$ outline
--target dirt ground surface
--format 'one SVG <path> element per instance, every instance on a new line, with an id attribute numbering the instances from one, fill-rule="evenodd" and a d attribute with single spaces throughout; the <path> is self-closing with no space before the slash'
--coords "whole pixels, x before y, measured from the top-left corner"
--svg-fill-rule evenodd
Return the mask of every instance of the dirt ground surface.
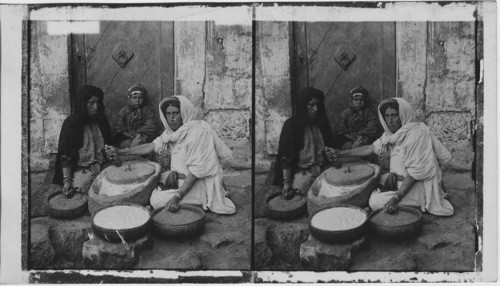
<path id="1" fill-rule="evenodd" d="M 366 246 L 352 253 L 349 270 L 356 271 L 474 271 L 477 245 L 476 232 L 476 196 L 473 182 L 468 173 L 445 174 L 443 179 L 447 187 L 448 198 L 456 210 L 452 217 L 439 217 L 428 214 L 423 214 L 423 229 L 419 237 L 404 241 L 388 241 L 368 236 Z M 179 265 L 191 269 L 227 269 L 250 270 L 251 252 L 251 226 L 252 222 L 251 211 L 252 200 L 251 191 L 251 172 L 247 170 L 225 174 L 225 180 L 230 196 L 237 208 L 237 214 L 226 216 L 207 212 L 204 233 L 199 237 L 183 240 L 168 240 L 152 234 L 152 248 L 141 250 L 133 269 L 174 269 L 173 265 Z M 265 196 L 262 186 L 270 183 L 267 174 L 257 174 L 255 178 L 255 208 L 254 213 L 256 225 L 267 227 L 267 241 L 270 251 L 270 260 L 257 270 L 305 270 L 298 255 L 298 248 L 309 236 L 306 217 L 293 221 L 283 222 L 273 221 L 264 217 L 262 210 Z M 48 226 L 52 235 L 57 226 L 68 221 L 56 220 L 48 217 L 44 206 L 47 195 L 55 189 L 47 189 L 46 174 L 31 174 L 31 224 L 41 223 Z M 277 244 L 269 234 L 269 230 L 288 223 L 293 234 L 295 227 L 297 235 L 286 238 L 294 245 L 281 245 L 279 250 L 272 247 Z M 86 268 L 81 260 L 72 259 L 56 253 L 54 260 L 46 268 L 53 269 Z M 90 216 L 87 215 L 69 222 L 83 222 L 90 226 Z M 290 253 L 284 254 L 290 248 Z"/>
<path id="2" fill-rule="evenodd" d="M 225 174 L 224 180 L 228 190 L 229 196 L 236 206 L 237 212 L 232 215 L 220 215 L 207 211 L 205 228 L 200 236 L 187 239 L 165 239 L 151 232 L 152 247 L 146 248 L 137 253 L 138 258 L 132 269 L 173 269 L 249 270 L 251 258 L 251 180 L 250 171 L 235 171 Z M 76 255 L 64 250 L 54 242 L 54 237 L 68 236 L 57 226 L 66 223 L 80 223 L 85 230 L 89 229 L 91 220 L 90 214 L 71 220 L 59 220 L 48 217 L 45 204 L 48 195 L 58 189 L 49 186 L 48 174 L 31 174 L 30 180 L 31 190 L 31 224 L 43 224 L 49 229 L 51 243 L 57 254 L 49 265 L 45 265 L 43 269 L 79 269 L 90 268 L 85 266 L 81 257 L 72 257 Z"/>
<path id="3" fill-rule="evenodd" d="M 456 174 L 446 174 L 443 180 L 447 186 L 448 199 L 454 207 L 455 211 L 454 215 L 450 217 L 439 217 L 427 213 L 423 214 L 423 228 L 420 235 L 412 239 L 401 241 L 388 241 L 367 235 L 365 246 L 351 253 L 353 255 L 349 259 L 349 271 L 440 271 L 475 271 L 477 242 L 476 235 L 476 198 L 474 184 L 469 173 Z M 273 249 L 273 245 L 277 245 L 277 241 L 298 245 L 306 241 L 309 236 L 306 217 L 292 221 L 280 222 L 265 218 L 262 208 L 264 201 L 266 188 L 262 187 L 270 182 L 264 173 L 255 182 L 261 185 L 256 185 L 256 205 L 255 212 L 257 224 L 262 226 L 266 231 L 267 244 L 272 253 L 272 258 L 266 263 L 261 261 L 261 270 L 305 270 L 299 257 L 284 256 L 282 247 Z M 276 226 L 289 224 L 306 235 L 284 235 L 280 237 L 276 233 Z"/>

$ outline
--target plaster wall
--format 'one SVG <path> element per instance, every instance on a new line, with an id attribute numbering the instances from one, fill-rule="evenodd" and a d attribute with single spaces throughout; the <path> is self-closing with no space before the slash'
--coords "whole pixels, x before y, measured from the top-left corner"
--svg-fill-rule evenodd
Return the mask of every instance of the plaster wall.
<path id="1" fill-rule="evenodd" d="M 176 94 L 182 94 L 191 99 L 194 105 L 198 107 L 200 117 L 210 123 L 217 133 L 233 152 L 233 158 L 229 165 L 235 169 L 251 169 L 251 115 L 252 93 L 252 25 L 221 25 L 214 22 L 178 22 L 174 23 L 175 37 L 176 73 Z"/>
<path id="2" fill-rule="evenodd" d="M 290 57 L 290 32 L 291 24 L 287 22 L 257 22 L 256 49 L 256 53 L 255 66 L 256 70 L 255 105 L 256 110 L 255 127 L 256 172 L 265 172 L 269 169 L 272 159 L 271 155 L 276 154 L 278 149 L 278 145 L 281 128 L 285 120 L 292 115 L 291 90 Z"/>
<path id="3" fill-rule="evenodd" d="M 418 22 L 404 23 L 397 23 L 396 31 L 398 90 L 397 95 L 406 99 L 415 107 L 420 121 L 425 122 L 454 156 L 449 166 L 456 171 L 471 171 L 474 154 L 472 144 L 472 128 L 475 117 L 475 34 L 473 22 Z"/>
<path id="4" fill-rule="evenodd" d="M 48 169 L 50 154 L 57 152 L 58 138 L 63 121 L 70 113 L 69 81 L 68 64 L 68 39 L 67 35 L 48 35 L 45 23 L 36 21 L 31 23 L 30 56 L 30 85 L 29 83 L 30 103 L 30 168 L 32 172 L 42 172 Z"/>

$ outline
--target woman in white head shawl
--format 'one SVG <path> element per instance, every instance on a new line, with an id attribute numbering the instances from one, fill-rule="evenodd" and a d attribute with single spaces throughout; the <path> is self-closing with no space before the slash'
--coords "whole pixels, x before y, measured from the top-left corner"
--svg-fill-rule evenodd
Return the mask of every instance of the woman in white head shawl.
<path id="1" fill-rule="evenodd" d="M 183 96 L 175 95 L 164 99 L 159 103 L 160 118 L 166 130 L 151 143 L 131 148 L 116 150 L 118 155 L 123 154 L 129 155 L 133 154 L 140 155 L 152 152 L 160 153 L 170 149 L 171 155 L 171 170 L 163 173 L 160 180 L 160 184 L 174 178 L 179 188 L 163 187 L 163 183 L 154 190 L 150 199 L 150 203 L 155 209 L 165 206 L 166 209 L 174 212 L 178 210 L 180 203 L 199 205 L 216 213 L 223 214 L 231 214 L 235 212 L 235 207 L 232 201 L 226 197 L 227 193 L 222 183 L 223 172 L 218 158 L 228 160 L 232 155 L 230 150 L 218 136 L 208 123 L 202 120 L 196 120 L 197 113 L 195 108 L 189 100 Z"/>
<path id="2" fill-rule="evenodd" d="M 378 109 L 379 119 L 385 131 L 383 135 L 371 145 L 365 146 L 351 150 L 337 152 L 337 156 L 366 156 L 374 153 L 378 155 L 389 154 L 390 162 L 390 173 L 381 176 L 381 184 L 388 177 L 393 179 L 392 187 L 376 189 L 371 195 L 369 205 L 372 210 L 384 209 L 387 213 L 394 213 L 399 205 L 419 207 L 422 211 L 426 211 L 432 214 L 442 216 L 449 216 L 453 214 L 454 210 L 451 204 L 447 201 L 441 184 L 442 174 L 438 162 L 444 164 L 452 158 L 450 153 L 424 123 L 416 122 L 415 113 L 410 104 L 402 98 L 392 98 L 381 102 Z"/>

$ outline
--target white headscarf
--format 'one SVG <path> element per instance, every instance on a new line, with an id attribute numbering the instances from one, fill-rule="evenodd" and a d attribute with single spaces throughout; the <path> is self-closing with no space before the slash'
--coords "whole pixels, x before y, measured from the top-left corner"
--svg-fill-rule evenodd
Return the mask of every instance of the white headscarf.
<path id="1" fill-rule="evenodd" d="M 380 140 L 383 147 L 386 147 L 388 144 L 393 145 L 401 144 L 407 136 L 409 132 L 418 127 L 430 134 L 434 151 L 439 162 L 444 163 L 448 162 L 451 158 L 451 154 L 423 122 L 416 122 L 416 115 L 410 104 L 402 98 L 391 98 L 391 100 L 396 100 L 399 106 L 399 117 L 401 121 L 401 128 L 394 133 L 390 131 L 385 121 L 380 109 L 381 107 L 387 100 L 382 101 L 379 105 L 378 110 L 379 119 L 385 131 Z"/>
<path id="2" fill-rule="evenodd" d="M 168 123 L 162 110 L 162 107 L 165 102 L 170 101 L 174 98 L 178 99 L 180 103 L 180 112 L 183 124 L 179 129 L 175 131 L 176 132 L 183 128 L 195 119 L 196 119 L 197 113 L 195 108 L 191 102 L 184 96 L 178 95 L 173 95 L 173 96 L 165 98 L 159 103 L 159 110 L 160 118 L 165 128 L 164 135 L 170 135 L 174 133 L 174 132 L 170 127 Z"/>
<path id="3" fill-rule="evenodd" d="M 216 151 L 219 158 L 226 161 L 230 160 L 232 156 L 232 152 L 227 146 L 219 137 L 216 132 L 212 129 L 208 123 L 202 120 L 197 120 L 197 112 L 194 106 L 185 96 L 179 95 L 173 95 L 173 96 L 165 98 L 159 103 L 159 110 L 160 118 L 166 130 L 159 136 L 164 144 L 164 145 L 169 142 L 176 142 L 184 139 L 192 128 L 202 125 L 210 129 L 213 139 Z M 165 102 L 172 100 L 172 97 L 177 98 L 180 103 L 180 112 L 183 124 L 178 130 L 173 131 L 170 127 L 161 108 Z"/>

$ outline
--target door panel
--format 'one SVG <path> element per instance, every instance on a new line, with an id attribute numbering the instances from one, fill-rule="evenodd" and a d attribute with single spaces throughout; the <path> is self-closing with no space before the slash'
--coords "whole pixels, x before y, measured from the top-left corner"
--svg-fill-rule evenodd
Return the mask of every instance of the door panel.
<path id="1" fill-rule="evenodd" d="M 396 66 L 395 47 L 395 22 L 311 22 L 306 24 L 305 36 L 293 39 L 297 41 L 306 41 L 308 62 L 308 85 L 322 90 L 325 94 L 325 103 L 329 120 L 333 126 L 342 111 L 348 107 L 349 90 L 358 85 L 362 85 L 369 91 L 374 108 L 382 98 L 393 97 L 396 93 L 396 79 L 395 70 Z M 345 70 L 333 59 L 340 56 L 342 50 L 350 50 L 357 56 Z M 299 29 L 301 23 L 294 23 L 294 29 Z M 307 65 L 295 65 L 295 68 L 302 69 Z M 306 74 L 303 72 L 296 72 L 296 74 Z M 295 47 L 302 45 L 295 43 Z M 298 79 L 303 83 L 303 79 Z"/>
<path id="2" fill-rule="evenodd" d="M 83 39 L 85 48 L 85 71 L 87 83 L 102 88 L 105 94 L 104 101 L 107 114 L 112 125 L 116 122 L 118 111 L 127 105 L 127 90 L 132 84 L 139 83 L 148 90 L 148 104 L 154 112 L 158 120 L 158 126 L 162 129 L 159 119 L 158 104 L 164 96 L 173 94 L 173 73 L 174 69 L 173 62 L 173 22 L 158 22 L 112 21 L 100 22 L 100 34 L 86 34 Z M 113 58 L 113 54 L 124 48 L 128 52 L 133 52 L 133 56 L 123 68 Z M 80 71 L 74 73 L 84 74 Z"/>

